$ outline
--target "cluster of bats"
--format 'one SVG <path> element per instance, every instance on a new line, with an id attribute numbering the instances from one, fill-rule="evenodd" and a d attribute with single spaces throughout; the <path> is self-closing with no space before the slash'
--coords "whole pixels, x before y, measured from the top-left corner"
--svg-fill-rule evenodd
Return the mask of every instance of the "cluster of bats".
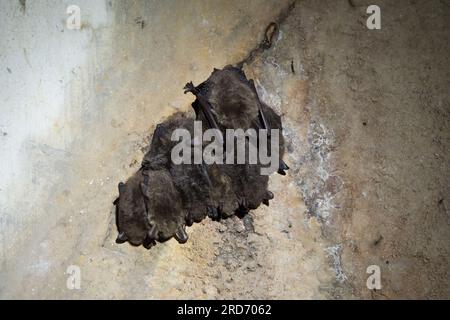
<path id="1" fill-rule="evenodd" d="M 195 117 L 186 113 L 177 113 L 156 126 L 148 153 L 145 155 L 140 169 L 124 183 L 120 182 L 118 186 L 119 196 L 114 202 L 116 209 L 116 222 L 118 230 L 117 244 L 127 242 L 136 246 L 143 245 L 147 250 L 159 242 L 165 242 L 173 237 L 180 243 L 184 243 L 189 239 L 185 228 L 208 217 L 215 221 L 235 215 L 242 217 L 251 210 L 258 208 L 262 203 L 268 205 L 274 194 L 268 190 L 268 175 L 262 175 L 260 170 L 262 165 L 259 161 L 255 164 L 246 161 L 242 164 L 207 164 L 203 162 L 199 164 L 189 163 L 174 164 L 171 160 L 171 152 L 176 142 L 171 140 L 173 131 L 180 128 L 187 129 L 192 135 L 195 121 L 201 121 L 204 128 L 218 129 L 224 134 L 226 129 L 251 129 L 278 129 L 280 133 L 279 142 L 278 173 L 284 176 L 288 166 L 283 162 L 284 144 L 281 119 L 269 106 L 260 101 L 252 79 L 248 80 L 241 68 L 227 66 L 221 70 L 215 69 L 207 80 L 196 87 L 190 81 L 185 88 L 185 93 L 189 92 L 195 95 L 196 99 L 192 104 L 195 113 Z"/>

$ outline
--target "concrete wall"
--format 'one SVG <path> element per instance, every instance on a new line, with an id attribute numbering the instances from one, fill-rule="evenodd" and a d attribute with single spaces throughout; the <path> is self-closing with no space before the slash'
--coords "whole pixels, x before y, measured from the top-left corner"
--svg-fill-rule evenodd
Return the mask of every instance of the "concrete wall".
<path id="1" fill-rule="evenodd" d="M 174 239 L 148 250 L 117 243 L 112 201 L 117 197 L 117 184 L 137 170 L 156 124 L 175 111 L 190 111 L 192 96 L 183 94 L 183 86 L 189 81 L 199 84 L 216 68 L 241 60 L 262 38 L 265 29 L 291 1 L 253 0 L 56 1 L 4 0 L 0 6 L 0 298 L 336 298 L 449 298 L 450 189 L 449 55 L 450 9 L 448 0 L 437 1 L 377 0 L 382 10 L 382 30 L 367 30 L 366 25 L 368 0 L 301 0 L 289 11 L 274 45 L 245 67 L 246 74 L 254 79 L 261 98 L 282 115 L 287 148 L 285 160 L 291 168 L 286 177 L 271 175 L 269 188 L 276 195 L 269 207 L 258 208 L 243 219 L 234 218 L 216 222 L 207 220 L 188 229 L 189 241 L 181 246 Z M 375 264 L 380 267 L 383 290 L 372 291 L 366 287 L 366 267 Z M 81 8 L 81 30 L 66 29 L 66 6 L 74 4 Z M 81 289 L 67 288 L 67 268 L 73 264 L 81 270 Z"/>

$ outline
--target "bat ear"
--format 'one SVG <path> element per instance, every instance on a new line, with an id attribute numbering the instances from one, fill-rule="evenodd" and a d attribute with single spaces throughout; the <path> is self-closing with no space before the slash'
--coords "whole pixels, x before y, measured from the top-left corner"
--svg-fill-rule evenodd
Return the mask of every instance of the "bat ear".
<path id="1" fill-rule="evenodd" d="M 116 243 L 123 243 L 128 240 L 128 239 L 124 232 L 120 232 L 117 237 L 116 239 Z"/>
<path id="2" fill-rule="evenodd" d="M 119 197 L 118 197 L 114 200 L 113 205 L 116 205 L 117 206 L 119 202 Z"/>
<path id="3" fill-rule="evenodd" d="M 118 185 L 119 194 L 123 193 L 125 189 L 125 184 L 122 182 L 121 181 Z"/>
<path id="4" fill-rule="evenodd" d="M 177 231 L 174 236 L 177 241 L 181 244 L 182 244 L 186 243 L 189 237 L 188 236 L 184 228 L 185 227 L 180 227 Z"/>

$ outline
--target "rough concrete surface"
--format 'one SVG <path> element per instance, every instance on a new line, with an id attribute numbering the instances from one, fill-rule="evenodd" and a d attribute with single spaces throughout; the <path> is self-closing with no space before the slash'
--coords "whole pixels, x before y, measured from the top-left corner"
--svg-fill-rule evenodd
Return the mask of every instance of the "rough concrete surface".
<path id="1" fill-rule="evenodd" d="M 266 26 L 288 8 L 292 1 L 100 1 L 80 1 L 82 30 L 68 30 L 65 25 L 68 1 L 10 1 L 1 3 L 0 22 L 1 99 L 0 110 L 0 298 L 83 298 L 120 299 L 243 298 L 344 299 L 449 298 L 450 187 L 450 0 L 375 1 L 382 11 L 382 30 L 369 30 L 366 26 L 368 0 L 298 0 L 288 12 L 273 46 L 243 67 L 248 76 L 254 78 L 260 97 L 282 115 L 287 145 L 286 161 L 291 168 L 286 177 L 270 176 L 270 188 L 276 196 L 269 207 L 261 207 L 242 219 L 234 218 L 218 222 L 207 220 L 188 229 L 190 240 L 183 246 L 173 240 L 150 249 L 114 244 L 116 234 L 112 202 L 117 195 L 117 183 L 137 171 L 156 124 L 177 111 L 190 111 L 191 96 L 182 93 L 185 82 L 201 83 L 212 70 L 241 60 L 261 41 Z M 81 289 L 68 290 L 66 269 L 72 264 L 81 267 Z M 380 266 L 382 290 L 367 289 L 367 266 Z"/>

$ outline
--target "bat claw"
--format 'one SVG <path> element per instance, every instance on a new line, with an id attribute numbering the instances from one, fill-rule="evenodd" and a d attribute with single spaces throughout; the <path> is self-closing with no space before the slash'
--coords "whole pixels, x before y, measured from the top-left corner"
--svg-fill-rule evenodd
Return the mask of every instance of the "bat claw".
<path id="1" fill-rule="evenodd" d="M 193 93 L 195 95 L 197 93 L 197 89 L 196 88 L 192 82 L 193 81 L 191 81 L 187 83 L 183 89 L 184 90 L 184 94 L 188 93 L 189 92 Z"/>

